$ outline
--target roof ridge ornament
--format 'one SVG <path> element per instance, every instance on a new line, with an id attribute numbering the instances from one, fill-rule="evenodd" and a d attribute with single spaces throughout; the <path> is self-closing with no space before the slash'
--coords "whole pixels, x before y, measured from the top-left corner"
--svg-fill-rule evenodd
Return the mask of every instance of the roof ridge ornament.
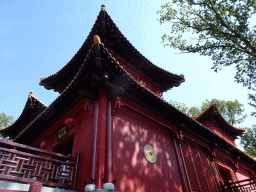
<path id="1" fill-rule="evenodd" d="M 217 107 L 217 104 L 213 99 L 210 104 L 211 105 L 215 105 L 213 106 Z"/>
<path id="2" fill-rule="evenodd" d="M 94 45 L 96 45 L 101 44 L 101 40 L 99 36 L 97 34 L 96 36 L 95 34 L 94 38 L 93 42 L 94 40 Z"/>
<path id="3" fill-rule="evenodd" d="M 103 11 L 107 11 L 105 9 L 105 5 L 103 3 L 101 6 L 101 10 Z"/>
<path id="4" fill-rule="evenodd" d="M 47 104 L 46 106 L 41 100 L 37 98 L 33 92 L 34 91 L 30 91 L 29 96 L 29 97 L 33 97 L 34 98 L 41 104 L 45 107 L 47 108 Z"/>
<path id="5" fill-rule="evenodd" d="M 31 96 L 35 97 L 35 93 L 34 95 L 33 91 L 30 91 L 29 96 Z"/>

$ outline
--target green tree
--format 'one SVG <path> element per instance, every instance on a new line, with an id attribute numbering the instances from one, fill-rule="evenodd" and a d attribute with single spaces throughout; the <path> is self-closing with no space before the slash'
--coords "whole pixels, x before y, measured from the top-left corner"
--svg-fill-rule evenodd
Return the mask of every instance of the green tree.
<path id="1" fill-rule="evenodd" d="M 176 102 L 170 101 L 169 102 L 170 104 L 177 108 L 181 111 L 185 113 L 188 113 L 189 106 L 188 108 L 184 103 L 180 103 L 175 101 Z"/>
<path id="2" fill-rule="evenodd" d="M 232 125 L 239 124 L 240 124 L 244 121 L 247 116 L 248 115 L 244 114 L 245 109 L 243 108 L 243 104 L 239 103 L 238 100 L 233 101 L 229 101 L 214 99 L 212 99 L 216 104 L 220 113 L 221 113 L 224 119 Z M 174 102 L 170 101 L 170 102 L 173 106 L 177 108 L 183 112 L 187 114 L 191 114 L 193 116 L 197 116 L 201 113 L 210 105 L 211 101 L 206 99 L 204 102 L 203 101 L 200 107 L 195 106 L 189 107 L 188 107 L 183 103 Z"/>
<path id="3" fill-rule="evenodd" d="M 0 127 L 6 127 L 11 125 L 15 120 L 14 120 L 13 116 L 8 116 L 4 113 L 0 113 Z M 10 139 L 7 137 L 2 137 L 1 133 L 0 135 L 0 139 Z"/>
<path id="4" fill-rule="evenodd" d="M 241 137 L 241 142 L 240 142 L 243 147 L 245 150 L 245 152 L 251 156 L 256 157 L 256 126 L 255 125 L 251 127 L 253 128 L 250 128 L 246 127 L 246 132 L 242 138 Z"/>
<path id="5" fill-rule="evenodd" d="M 171 105 L 172 105 L 177 108 L 181 111 L 187 114 L 191 114 L 192 116 L 196 116 L 200 115 L 201 111 L 202 112 L 201 108 L 196 106 L 188 107 L 183 103 L 181 103 L 174 101 L 176 102 L 170 101 L 169 101 Z"/>
<path id="6" fill-rule="evenodd" d="M 256 40 L 255 36 L 256 32 L 256 26 L 250 27 L 249 24 L 251 16 L 256 13 L 256 0 L 177 0 L 173 0 L 172 3 L 169 2 L 161 6 L 161 10 L 157 12 L 160 16 L 160 24 L 167 22 L 171 24 L 171 28 L 170 35 L 164 34 L 162 37 L 162 41 L 166 47 L 167 46 L 178 49 L 183 53 L 198 53 L 205 56 L 211 56 L 213 61 L 213 65 L 212 69 L 216 72 L 224 66 L 236 65 L 235 66 L 237 70 L 235 77 L 236 82 L 241 83 L 245 86 L 256 91 L 255 87 L 256 83 L 256 73 L 253 72 L 256 70 Z M 255 102 L 256 102 L 256 95 L 249 94 L 249 98 Z M 248 103 L 252 106 L 256 108 L 256 104 Z M 251 114 L 256 116 L 256 111 Z"/>

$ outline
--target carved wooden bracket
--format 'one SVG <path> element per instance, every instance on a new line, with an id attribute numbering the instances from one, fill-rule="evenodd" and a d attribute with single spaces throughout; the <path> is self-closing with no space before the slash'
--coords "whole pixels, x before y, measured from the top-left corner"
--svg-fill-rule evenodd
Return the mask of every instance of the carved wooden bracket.
<path id="1" fill-rule="evenodd" d="M 175 136 L 177 140 L 178 144 L 179 143 L 183 140 L 184 136 L 184 134 L 183 134 L 181 129 L 177 129 L 177 128 L 178 127 L 174 126 L 173 130 L 175 134 Z"/>
<path id="2" fill-rule="evenodd" d="M 238 171 L 239 167 L 239 163 L 240 157 L 238 155 L 235 160 L 234 165 L 235 171 Z"/>
<path id="3" fill-rule="evenodd" d="M 209 154 L 210 154 L 211 161 L 213 162 L 216 157 L 216 149 L 217 145 L 218 144 L 214 143 L 210 146 Z"/>
<path id="4" fill-rule="evenodd" d="M 124 105 L 121 105 L 121 98 L 118 96 L 114 97 L 111 101 L 111 104 L 112 114 L 116 112 L 118 108 L 119 109 L 122 108 L 120 107 Z"/>
<path id="5" fill-rule="evenodd" d="M 94 106 L 95 102 L 91 99 L 87 98 L 85 100 L 85 111 L 89 112 L 91 115 L 94 115 L 94 108 L 95 104 Z"/>

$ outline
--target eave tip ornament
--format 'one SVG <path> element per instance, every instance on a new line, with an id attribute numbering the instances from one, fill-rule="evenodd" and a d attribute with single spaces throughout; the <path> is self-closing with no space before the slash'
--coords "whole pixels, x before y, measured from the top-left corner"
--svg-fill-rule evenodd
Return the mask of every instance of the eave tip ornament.
<path id="1" fill-rule="evenodd" d="M 41 81 L 45 79 L 47 77 L 43 76 L 45 77 L 40 78 Z"/>
<path id="2" fill-rule="evenodd" d="M 97 35 L 95 35 L 94 38 L 94 45 L 101 44 L 101 40 L 99 36 Z"/>

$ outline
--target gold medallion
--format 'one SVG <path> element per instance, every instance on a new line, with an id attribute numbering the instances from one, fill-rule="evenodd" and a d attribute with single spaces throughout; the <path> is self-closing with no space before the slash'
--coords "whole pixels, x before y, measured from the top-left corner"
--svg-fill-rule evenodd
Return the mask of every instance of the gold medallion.
<path id="1" fill-rule="evenodd" d="M 156 161 L 156 155 L 153 147 L 147 144 L 147 145 L 144 146 L 144 154 L 147 160 L 151 163 L 155 163 Z"/>

